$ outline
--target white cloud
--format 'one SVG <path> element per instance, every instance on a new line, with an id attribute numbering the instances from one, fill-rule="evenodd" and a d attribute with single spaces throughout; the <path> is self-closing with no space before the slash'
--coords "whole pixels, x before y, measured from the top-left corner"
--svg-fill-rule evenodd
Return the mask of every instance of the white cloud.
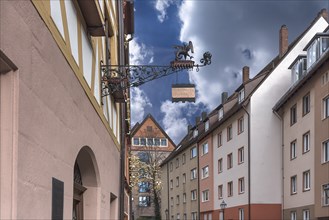
<path id="1" fill-rule="evenodd" d="M 140 122 L 144 119 L 145 113 L 145 108 L 152 107 L 152 105 L 149 99 L 144 91 L 138 88 L 134 87 L 130 89 L 131 93 L 131 124 L 134 125 L 138 122 Z"/>
<path id="2" fill-rule="evenodd" d="M 139 43 L 137 38 L 134 38 L 129 44 L 129 49 L 130 53 L 129 54 L 130 62 L 132 65 L 136 65 L 145 64 L 146 60 L 148 60 L 148 63 L 152 63 L 153 61 L 154 52 L 153 51 L 150 47 L 148 47 L 143 43 Z"/>
<path id="3" fill-rule="evenodd" d="M 162 23 L 167 17 L 167 10 L 170 6 L 170 5 L 174 4 L 175 1 L 173 0 L 157 0 L 155 3 L 155 8 L 158 12 L 158 17 L 157 15 L 158 20 Z"/>

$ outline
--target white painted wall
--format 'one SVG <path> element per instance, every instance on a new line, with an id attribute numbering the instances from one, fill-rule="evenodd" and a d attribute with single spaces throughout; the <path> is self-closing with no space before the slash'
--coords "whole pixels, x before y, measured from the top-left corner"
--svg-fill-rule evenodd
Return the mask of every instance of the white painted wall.
<path id="1" fill-rule="evenodd" d="M 227 204 L 227 208 L 236 206 L 240 205 L 244 205 L 248 203 L 248 136 L 248 119 L 246 114 L 241 109 L 240 112 L 226 122 L 218 129 L 214 132 L 213 139 L 214 147 L 213 152 L 214 160 L 213 158 L 214 178 L 214 190 L 213 188 L 214 196 L 214 209 L 216 210 L 220 209 L 220 204 L 222 201 L 222 199 L 218 199 L 218 186 L 222 184 L 223 186 L 223 198 Z M 243 115 L 244 117 L 244 132 L 238 135 L 237 132 L 237 120 Z M 245 193 L 238 195 L 238 179 L 244 177 L 245 185 Z M 238 165 L 238 149 L 244 146 L 244 163 Z M 227 197 L 227 183 L 233 180 L 233 197 Z M 227 126 L 231 124 L 232 123 L 233 134 L 233 138 L 227 143 Z M 231 169 L 227 169 L 227 156 L 229 153 L 233 153 L 233 166 Z M 218 148 L 217 145 L 217 134 L 222 130 L 222 141 L 223 145 Z M 218 175 L 218 161 L 221 157 L 223 160 L 223 172 Z"/>
<path id="2" fill-rule="evenodd" d="M 272 112 L 272 108 L 276 103 L 288 89 L 290 85 L 290 78 L 291 74 L 288 67 L 298 55 L 306 53 L 303 50 L 308 41 L 318 32 L 322 32 L 327 26 L 327 22 L 321 17 L 287 55 L 283 60 L 256 91 L 251 98 L 251 185 L 251 203 L 282 203 L 282 185 L 281 181 L 282 173 L 282 154 L 281 147 L 282 143 L 281 138 L 281 123 L 277 116 Z"/>
<path id="3" fill-rule="evenodd" d="M 72 1 L 63 1 L 64 4 L 65 2 L 65 7 L 68 25 L 68 27 L 71 49 L 72 54 L 77 64 L 79 65 L 79 60 L 78 41 L 78 22 L 77 18 L 78 18 L 77 12 L 74 5 Z"/>
<path id="4" fill-rule="evenodd" d="M 50 1 L 51 17 L 53 20 L 63 39 L 65 39 L 63 23 L 61 10 L 60 5 L 60 1 Z"/>

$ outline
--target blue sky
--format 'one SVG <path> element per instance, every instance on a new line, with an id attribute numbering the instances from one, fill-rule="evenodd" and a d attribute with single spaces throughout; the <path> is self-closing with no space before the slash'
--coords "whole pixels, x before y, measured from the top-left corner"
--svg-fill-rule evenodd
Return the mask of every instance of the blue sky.
<path id="1" fill-rule="evenodd" d="M 310 1 L 306 0 L 280 0 L 276 1 L 264 0 L 156 0 L 135 0 L 135 31 L 134 38 L 130 45 L 130 54 L 131 64 L 167 65 L 175 58 L 173 45 L 180 45 L 184 42 L 192 41 L 194 45 L 194 60 L 198 63 L 204 52 L 208 51 L 212 52 L 212 65 L 201 68 L 199 72 L 194 71 L 184 72 L 153 81 L 131 90 L 132 125 L 143 120 L 148 113 L 152 114 L 155 118 L 177 145 L 187 132 L 188 123 L 194 125 L 196 116 L 200 116 L 202 111 L 209 112 L 220 104 L 221 93 L 227 91 L 230 95 L 242 82 L 241 72 L 244 65 L 250 66 L 250 77 L 254 76 L 272 59 L 278 54 L 279 37 L 279 29 L 283 24 L 287 25 L 289 33 L 289 44 L 307 28 L 323 7 L 329 9 L 329 0 Z M 171 103 L 171 85 L 177 83 L 195 83 L 197 95 L 195 103 Z"/>

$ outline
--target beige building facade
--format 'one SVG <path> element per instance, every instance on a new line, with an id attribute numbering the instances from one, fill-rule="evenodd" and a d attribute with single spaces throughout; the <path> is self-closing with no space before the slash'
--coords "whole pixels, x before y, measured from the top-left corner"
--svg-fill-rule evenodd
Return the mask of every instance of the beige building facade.
<path id="1" fill-rule="evenodd" d="M 0 151 L 0 219 L 120 219 L 128 219 L 129 211 L 128 204 L 124 208 L 124 213 L 119 212 L 122 199 L 128 201 L 128 190 L 122 191 L 120 186 L 125 184 L 124 180 L 120 183 L 120 151 L 124 145 L 121 120 L 126 115 L 114 95 L 103 96 L 104 91 L 102 82 L 101 63 L 118 64 L 124 62 L 120 59 L 125 51 L 118 48 L 124 33 L 119 31 L 119 21 L 123 22 L 122 8 L 125 6 L 115 1 L 32 1 L 0 1 L 0 138 L 1 142 Z"/>

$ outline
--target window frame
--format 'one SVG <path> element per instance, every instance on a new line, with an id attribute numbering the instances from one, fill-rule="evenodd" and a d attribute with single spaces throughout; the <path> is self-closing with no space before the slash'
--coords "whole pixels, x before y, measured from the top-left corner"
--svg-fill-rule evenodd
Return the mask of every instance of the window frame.
<path id="1" fill-rule="evenodd" d="M 208 119 L 205 123 L 205 132 L 209 130 L 209 121 Z"/>
<path id="2" fill-rule="evenodd" d="M 310 92 L 309 92 L 303 97 L 302 101 L 303 99 L 302 103 L 303 107 L 302 108 L 303 116 L 307 115 L 310 111 L 310 106 L 311 108 L 310 101 Z M 307 99 L 307 103 L 306 101 Z"/>
<path id="3" fill-rule="evenodd" d="M 202 202 L 206 202 L 210 201 L 210 198 L 209 189 L 205 189 L 207 190 L 202 191 Z"/>
<path id="4" fill-rule="evenodd" d="M 297 123 L 297 104 L 294 104 L 290 109 L 290 126 L 292 126 Z"/>
<path id="5" fill-rule="evenodd" d="M 244 194 L 245 192 L 245 182 L 244 177 L 242 177 L 238 179 L 238 194 Z"/>
<path id="6" fill-rule="evenodd" d="M 295 211 L 291 211 L 290 214 L 290 219 L 293 220 L 297 220 L 297 212 Z"/>
<path id="7" fill-rule="evenodd" d="M 243 116 L 239 118 L 237 122 L 238 122 L 237 131 L 238 135 L 244 132 L 244 116 Z"/>
<path id="8" fill-rule="evenodd" d="M 218 185 L 218 199 L 222 199 L 223 197 L 223 185 L 221 184 L 222 185 Z"/>
<path id="9" fill-rule="evenodd" d="M 297 141 L 296 139 L 290 143 L 290 160 L 293 160 L 297 158 Z M 293 148 L 294 150 L 294 156 L 293 153 Z"/>
<path id="10" fill-rule="evenodd" d="M 227 189 L 228 197 L 233 197 L 233 181 L 231 181 L 227 183 Z"/>
<path id="11" fill-rule="evenodd" d="M 231 140 L 232 140 L 233 136 L 232 124 L 231 124 L 227 126 L 227 142 Z"/>
<path id="12" fill-rule="evenodd" d="M 196 201 L 197 199 L 197 190 L 195 189 L 193 190 L 191 190 L 191 201 Z"/>
<path id="13" fill-rule="evenodd" d="M 306 210 L 303 210 L 302 214 L 303 216 L 303 220 L 310 220 L 310 210 L 308 209 L 304 209 Z"/>
<path id="14" fill-rule="evenodd" d="M 327 184 L 323 184 L 321 188 L 322 200 L 322 206 L 326 206 L 325 207 L 329 206 L 329 192 L 326 193 L 325 188 L 326 187 L 328 187 L 329 189 L 329 181 Z"/>
<path id="15" fill-rule="evenodd" d="M 202 156 L 206 154 L 208 154 L 209 150 L 209 147 L 208 142 L 204 142 L 206 143 L 202 144 Z"/>
<path id="16" fill-rule="evenodd" d="M 244 147 L 240 147 L 238 150 L 238 165 L 245 163 L 244 162 Z"/>
<path id="17" fill-rule="evenodd" d="M 197 147 L 195 146 L 191 148 L 190 153 L 191 157 L 189 158 L 192 159 L 196 157 L 197 157 Z"/>
<path id="18" fill-rule="evenodd" d="M 291 176 L 290 179 L 290 194 L 292 195 L 296 195 L 297 193 L 297 175 L 293 175 L 295 176 Z"/>
<path id="19" fill-rule="evenodd" d="M 311 181 L 310 170 L 306 170 L 308 171 L 304 171 L 303 174 L 303 192 L 310 191 L 311 189 Z"/>
<path id="20" fill-rule="evenodd" d="M 227 156 L 227 169 L 229 169 L 233 168 L 233 153 L 229 153 Z"/>
<path id="21" fill-rule="evenodd" d="M 191 169 L 191 178 L 190 179 L 192 180 L 197 179 L 197 170 L 198 169 L 195 168 Z M 193 175 L 192 176 L 192 174 L 193 174 Z"/>
<path id="22" fill-rule="evenodd" d="M 322 103 L 323 101 L 323 119 L 329 118 L 329 95 L 327 95 L 327 96 L 323 98 Z"/>
<path id="23" fill-rule="evenodd" d="M 322 163 L 325 164 L 323 163 L 328 163 L 329 161 L 329 139 L 323 142 L 322 143 Z"/>
<path id="24" fill-rule="evenodd" d="M 185 184 L 186 182 L 186 173 L 181 174 L 183 175 L 183 179 L 182 183 Z"/>
<path id="25" fill-rule="evenodd" d="M 219 158 L 221 159 L 218 159 L 218 173 L 222 173 L 223 171 L 223 158 Z"/>
<path id="26" fill-rule="evenodd" d="M 309 131 L 305 133 L 304 133 L 302 138 L 303 142 L 302 147 L 303 147 L 302 151 L 303 149 L 303 154 L 304 154 L 310 151 L 310 131 Z M 305 138 L 308 137 L 307 140 L 306 144 L 305 142 Z"/>
<path id="27" fill-rule="evenodd" d="M 201 173 L 202 173 L 202 177 L 200 178 L 204 179 L 209 177 L 209 166 L 208 165 L 204 167 L 203 166 Z"/>
<path id="28" fill-rule="evenodd" d="M 217 142 L 218 148 L 222 146 L 222 131 L 218 133 L 217 136 Z"/>

